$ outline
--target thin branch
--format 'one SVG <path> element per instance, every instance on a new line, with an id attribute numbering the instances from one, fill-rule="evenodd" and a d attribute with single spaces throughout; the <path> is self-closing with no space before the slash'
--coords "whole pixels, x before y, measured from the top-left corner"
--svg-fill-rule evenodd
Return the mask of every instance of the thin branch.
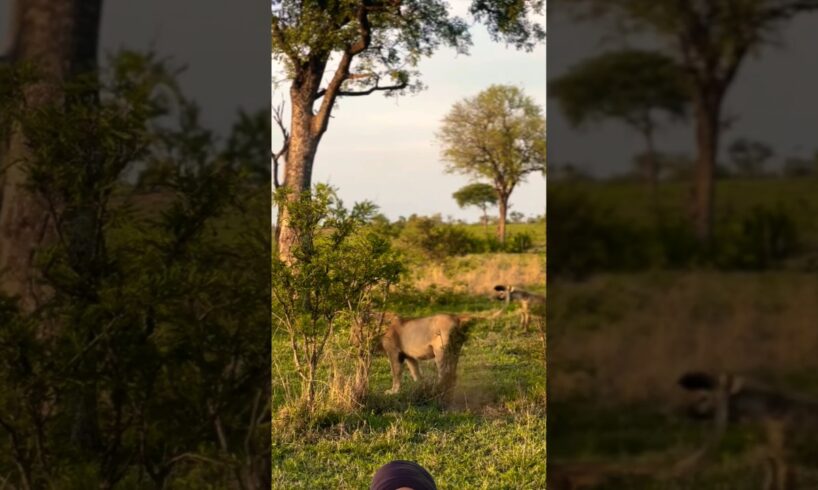
<path id="1" fill-rule="evenodd" d="M 208 405 L 208 409 L 212 418 L 213 425 L 217 435 L 220 447 L 224 452 L 229 452 L 229 448 L 226 437 L 222 422 L 219 414 L 214 406 L 215 404 L 211 401 Z"/>
<path id="2" fill-rule="evenodd" d="M 254 399 L 250 416 L 250 420 L 245 437 L 244 442 L 245 452 L 248 459 L 250 458 L 252 437 L 255 432 L 257 421 L 257 415 L 262 394 L 262 390 L 258 390 Z"/>
<path id="3" fill-rule="evenodd" d="M 313 122 L 313 134 L 319 135 L 326 131 L 331 110 L 342 84 L 350 77 L 350 67 L 354 57 L 369 48 L 371 41 L 371 27 L 368 17 L 368 11 L 366 5 L 361 5 L 356 13 L 357 17 L 359 37 L 355 43 L 347 47 L 333 76 L 326 89 L 318 91 L 314 99 L 320 98 L 317 94 L 326 95 Z"/>
<path id="4" fill-rule="evenodd" d="M 209 463 L 220 466 L 225 466 L 226 464 L 224 462 L 214 459 L 192 453 L 183 453 L 177 456 L 176 456 L 169 460 L 167 464 L 170 465 L 174 464 L 179 461 L 186 459 L 196 460 Z"/>
<path id="5" fill-rule="evenodd" d="M 282 148 L 277 152 L 272 153 L 274 186 L 277 190 L 280 186 L 279 175 L 279 169 L 281 160 L 288 152 L 290 141 L 290 135 L 284 123 L 283 111 L 284 106 L 283 102 L 273 110 L 273 119 L 277 126 L 278 126 L 283 138 Z"/>
<path id="6" fill-rule="evenodd" d="M 402 82 L 399 84 L 387 86 L 379 86 L 377 85 L 365 90 L 359 91 L 338 91 L 336 96 L 364 96 L 369 95 L 377 91 L 392 91 L 405 89 L 408 85 L 408 82 Z"/>

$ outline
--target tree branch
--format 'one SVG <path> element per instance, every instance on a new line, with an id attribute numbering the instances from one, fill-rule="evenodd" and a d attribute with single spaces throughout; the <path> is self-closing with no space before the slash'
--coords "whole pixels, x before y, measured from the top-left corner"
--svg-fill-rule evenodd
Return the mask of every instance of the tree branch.
<path id="1" fill-rule="evenodd" d="M 278 176 L 278 171 L 281 159 L 286 155 L 289 148 L 290 139 L 290 135 L 284 124 L 283 112 L 284 104 L 282 103 L 275 108 L 273 114 L 273 119 L 281 131 L 283 138 L 282 148 L 277 152 L 272 152 L 271 154 L 273 162 L 273 182 L 276 189 L 280 187 L 280 182 Z"/>
<path id="2" fill-rule="evenodd" d="M 333 105 L 343 83 L 347 80 L 350 75 L 350 68 L 353 58 L 368 48 L 371 42 L 371 28 L 368 17 L 368 8 L 363 4 L 358 8 L 357 15 L 359 37 L 356 42 L 349 46 L 347 48 L 342 56 L 340 63 L 326 89 L 317 92 L 314 100 L 318 100 L 319 96 L 324 96 L 321 106 L 313 122 L 313 133 L 319 135 L 326 131 L 329 117 Z"/>
<path id="3" fill-rule="evenodd" d="M 380 86 L 376 85 L 365 90 L 357 91 L 338 91 L 336 95 L 339 96 L 362 96 L 369 95 L 377 91 L 392 91 L 405 89 L 409 84 L 406 82 L 402 82 L 399 84 L 387 86 Z"/>

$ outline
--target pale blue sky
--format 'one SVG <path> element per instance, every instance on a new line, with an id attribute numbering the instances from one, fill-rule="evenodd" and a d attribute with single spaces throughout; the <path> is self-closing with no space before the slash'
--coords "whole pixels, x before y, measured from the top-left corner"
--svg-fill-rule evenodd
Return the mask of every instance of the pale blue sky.
<path id="1" fill-rule="evenodd" d="M 482 25 L 475 25 L 472 31 L 474 43 L 470 56 L 459 55 L 448 49 L 441 50 L 419 66 L 426 89 L 418 94 L 397 99 L 377 95 L 341 100 L 319 150 L 314 175 L 314 182 L 327 182 L 339 188 L 340 195 L 348 203 L 366 199 L 376 202 L 391 219 L 402 215 L 439 213 L 469 220 L 478 219 L 478 210 L 459 210 L 450 195 L 469 181 L 464 176 L 445 175 L 434 135 L 443 116 L 458 99 L 474 95 L 492 84 L 513 84 L 520 87 L 545 108 L 546 57 L 544 45 L 531 52 L 519 51 L 491 41 Z M 124 46 L 144 50 L 152 48 L 190 67 L 180 80 L 187 93 L 201 102 L 204 121 L 221 132 L 228 128 L 239 106 L 252 110 L 264 103 L 259 97 L 259 84 L 269 84 L 271 80 L 253 69 L 248 59 L 263 59 L 265 50 L 269 50 L 269 29 L 249 29 L 245 27 L 257 21 L 266 23 L 270 11 L 247 2 L 224 2 L 220 0 L 106 0 L 104 4 L 101 51 L 108 53 Z M 543 214 L 545 207 L 545 178 L 536 173 L 511 196 L 512 209 L 529 215 Z M 287 90 L 286 83 L 272 93 L 273 103 L 278 102 Z M 6 20 L 9 0 L 0 0 L 0 19 Z M 454 0 L 455 11 L 462 13 L 469 2 Z M 6 35 L 7 22 L 0 21 L 0 40 Z M 248 53 L 245 48 L 250 45 L 258 45 L 259 52 Z M 280 135 L 273 131 L 273 146 L 278 148 Z M 266 37 L 253 40 L 260 33 Z"/>
<path id="2" fill-rule="evenodd" d="M 481 213 L 474 209 L 460 210 L 451 197 L 452 193 L 470 181 L 467 177 L 445 174 L 439 147 L 434 137 L 441 120 L 455 102 L 462 98 L 472 96 L 493 84 L 518 85 L 544 109 L 546 98 L 546 57 L 544 44 L 531 52 L 519 51 L 491 41 L 482 25 L 475 25 L 472 31 L 474 44 L 469 56 L 459 55 L 449 49 L 442 50 L 420 64 L 422 79 L 428 88 L 417 94 L 396 99 L 375 95 L 341 100 L 319 149 L 314 174 L 314 182 L 328 183 L 338 188 L 340 196 L 348 203 L 368 199 L 379 205 L 382 212 L 392 219 L 414 213 L 424 215 L 439 213 L 444 217 L 450 215 L 457 219 L 477 220 Z M 540 174 L 534 174 L 511 197 L 512 209 L 530 215 L 543 214 L 545 209 L 545 178 Z M 273 103 L 286 99 L 287 87 L 286 83 L 273 90 Z M 273 131 L 273 147 L 280 145 L 280 136 Z"/>

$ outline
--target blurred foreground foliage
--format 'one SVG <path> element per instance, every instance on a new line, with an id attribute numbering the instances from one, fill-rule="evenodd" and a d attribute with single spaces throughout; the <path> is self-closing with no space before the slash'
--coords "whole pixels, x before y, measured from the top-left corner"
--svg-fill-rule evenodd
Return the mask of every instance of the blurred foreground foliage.
<path id="1" fill-rule="evenodd" d="M 178 71 L 154 57 L 126 51 L 114 57 L 94 76 L 65 82 L 60 101 L 32 110 L 20 96 L 24 84 L 38 76 L 28 67 L 5 67 L 0 80 L 3 135 L 14 129 L 24 133 L 29 149 L 24 165 L 29 176 L 28 189 L 47 210 L 46 240 L 37 255 L 38 305 L 31 311 L 19 307 L 17 298 L 0 297 L 0 478 L 13 488 L 269 488 L 270 335 L 269 330 L 269 113 L 241 114 L 225 142 L 200 124 L 198 106 L 186 98 L 175 81 Z"/>

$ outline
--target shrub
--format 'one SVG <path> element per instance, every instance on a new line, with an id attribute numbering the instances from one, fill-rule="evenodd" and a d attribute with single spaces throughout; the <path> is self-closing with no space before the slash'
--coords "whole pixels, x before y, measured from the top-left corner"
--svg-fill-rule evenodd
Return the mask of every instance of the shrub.
<path id="1" fill-rule="evenodd" d="M 530 250 L 533 246 L 534 240 L 533 235 L 527 232 L 520 232 L 509 236 L 506 243 L 505 248 L 506 251 L 512 253 L 524 253 Z"/>
<path id="2" fill-rule="evenodd" d="M 581 277 L 599 270 L 616 270 L 631 269 L 645 266 L 648 262 L 647 235 L 642 231 L 620 219 L 609 209 L 604 208 L 584 194 L 569 188 L 557 188 L 549 191 L 548 202 L 549 211 L 547 224 L 548 242 L 548 273 Z"/>
<path id="3" fill-rule="evenodd" d="M 447 257 L 479 252 L 482 248 L 480 239 L 473 236 L 466 230 L 459 227 L 445 224 L 437 214 L 431 217 L 417 216 L 410 217 L 403 226 L 398 237 L 398 245 L 411 254 L 434 260 L 441 260 Z"/>
<path id="4" fill-rule="evenodd" d="M 286 207 L 293 227 L 299 238 L 293 248 L 293 263 L 285 263 L 274 254 L 272 268 L 273 319 L 287 334 L 296 370 L 302 380 L 298 401 L 310 415 L 315 407 L 319 369 L 325 357 L 328 343 L 339 329 L 349 327 L 355 354 L 356 369 L 353 392 L 356 402 L 361 402 L 367 391 L 372 350 L 371 345 L 379 332 L 383 319 L 372 313 L 386 302 L 391 286 L 399 280 L 403 267 L 400 256 L 393 250 L 389 238 L 379 234 L 365 224 L 371 221 L 376 208 L 368 202 L 358 203 L 350 211 L 344 207 L 334 190 L 324 185 L 318 185 L 310 192 L 304 192 L 295 199 L 289 199 L 286 188 L 279 189 L 274 198 L 279 209 Z"/>
<path id="5" fill-rule="evenodd" d="M 794 255 L 799 250 L 800 240 L 798 228 L 790 210 L 779 202 L 773 206 L 755 206 L 746 213 L 727 218 L 717 231 L 714 261 L 719 267 L 745 269 L 766 269 Z"/>

